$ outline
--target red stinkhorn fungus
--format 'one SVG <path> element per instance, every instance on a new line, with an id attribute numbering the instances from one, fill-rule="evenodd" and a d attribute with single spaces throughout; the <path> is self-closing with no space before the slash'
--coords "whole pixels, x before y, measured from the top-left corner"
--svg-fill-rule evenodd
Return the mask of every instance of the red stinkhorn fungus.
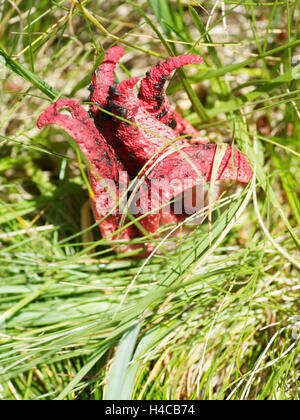
<path id="1" fill-rule="evenodd" d="M 183 135 L 199 136 L 197 130 L 173 110 L 170 105 L 164 89 L 167 78 L 174 69 L 191 63 L 203 63 L 203 58 L 196 55 L 184 55 L 170 58 L 160 62 L 149 71 L 141 82 L 138 97 L 134 92 L 134 87 L 140 79 L 134 78 L 115 84 L 114 73 L 115 66 L 124 53 L 123 48 L 115 46 L 108 50 L 102 63 L 96 70 L 90 87 L 91 113 L 94 118 L 95 124 L 84 109 L 74 100 L 60 99 L 45 110 L 38 120 L 38 128 L 48 124 L 56 124 L 61 126 L 77 143 L 90 165 L 89 172 L 91 187 L 94 193 L 91 199 L 94 215 L 103 237 L 128 241 L 139 236 L 138 230 L 133 226 L 121 230 L 120 235 L 115 234 L 119 227 L 121 217 L 118 204 L 120 198 L 120 176 L 127 185 L 137 175 L 141 185 L 139 193 L 131 196 L 138 204 L 138 210 L 136 214 L 144 216 L 140 222 L 148 233 L 155 234 L 160 225 L 177 222 L 185 218 L 186 214 L 175 214 L 174 209 L 162 210 L 167 203 L 186 191 L 186 181 L 189 180 L 189 188 L 194 188 L 211 180 L 217 146 L 197 138 L 199 145 L 193 145 L 185 138 L 177 138 Z M 215 180 L 232 180 L 247 184 L 252 176 L 251 166 L 245 156 L 237 150 L 227 146 L 217 170 Z M 62 109 L 67 109 L 72 115 L 61 114 Z M 131 245 L 120 249 L 129 250 L 135 248 Z M 152 251 L 152 245 L 148 244 L 148 251 Z"/>

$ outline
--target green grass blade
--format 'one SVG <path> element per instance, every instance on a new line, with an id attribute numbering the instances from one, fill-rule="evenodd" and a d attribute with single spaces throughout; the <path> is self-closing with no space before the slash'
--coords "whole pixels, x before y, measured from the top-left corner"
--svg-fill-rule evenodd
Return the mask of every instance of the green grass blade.
<path id="1" fill-rule="evenodd" d="M 4 59 L 7 67 L 20 76 L 29 82 L 44 93 L 51 99 L 58 99 L 60 93 L 57 91 L 47 83 L 34 73 L 27 69 L 21 64 L 9 56 L 8 52 L 7 54 L 1 46 L 0 48 L 0 54 Z"/>
<path id="2" fill-rule="evenodd" d="M 125 397 L 128 392 L 128 390 L 132 388 L 132 383 L 128 383 L 126 379 L 126 375 L 128 368 L 129 363 L 132 357 L 134 349 L 141 326 L 142 325 L 138 324 L 136 326 L 125 332 L 120 341 L 113 359 L 113 363 L 109 374 L 107 387 L 105 397 L 104 399 L 107 400 L 130 399 Z"/>

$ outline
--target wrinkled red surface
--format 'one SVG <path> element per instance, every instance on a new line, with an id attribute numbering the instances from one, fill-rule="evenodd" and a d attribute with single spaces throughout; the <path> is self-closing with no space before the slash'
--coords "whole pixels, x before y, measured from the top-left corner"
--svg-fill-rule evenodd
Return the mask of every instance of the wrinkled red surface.
<path id="1" fill-rule="evenodd" d="M 166 148 L 169 142 L 173 142 L 177 146 L 184 144 L 189 145 L 185 139 L 176 140 L 176 135 L 171 127 L 165 125 L 150 114 L 141 106 L 139 101 L 132 89 L 129 89 L 125 91 L 121 91 L 119 96 L 110 100 L 114 105 L 115 113 L 121 116 L 126 114 L 126 118 L 131 124 L 124 121 L 117 120 L 115 127 L 115 136 L 118 141 L 119 146 L 118 153 L 132 176 L 137 175 L 136 169 L 140 170 L 153 156 Z M 131 168 L 131 162 L 134 162 L 136 168 Z M 123 105 L 125 102 L 126 106 Z"/>
<path id="2" fill-rule="evenodd" d="M 213 144 L 201 144 L 203 145 L 185 147 L 165 157 L 157 162 L 151 172 L 147 174 L 147 179 L 148 187 L 151 182 L 151 194 L 152 208 L 159 208 L 184 192 L 186 188 L 185 180 L 189 180 L 188 188 L 190 189 L 211 181 L 211 178 L 217 145 Z M 225 181 L 230 180 L 242 183 L 248 183 L 252 176 L 252 172 L 251 167 L 246 157 L 235 148 L 232 154 L 232 148 L 228 145 L 217 171 L 216 181 Z M 148 231 L 152 233 L 156 232 L 161 224 L 161 216 L 153 215 L 150 220 L 146 218 L 141 222 Z M 150 206 L 146 201 L 142 201 L 147 204 L 147 208 L 143 208 L 143 212 L 146 213 Z"/>
<path id="3" fill-rule="evenodd" d="M 207 144 L 203 145 L 184 147 L 168 156 L 156 164 L 154 168 L 148 176 L 149 179 L 167 179 L 168 181 L 177 180 L 184 180 L 184 178 L 192 179 L 197 183 L 210 182 L 217 144 Z M 226 150 L 218 169 L 216 180 L 232 180 L 244 183 L 248 183 L 252 176 L 251 166 L 245 156 L 234 147 L 232 155 L 232 146 L 227 146 Z M 183 192 L 179 190 L 177 193 Z"/>
<path id="4" fill-rule="evenodd" d="M 165 124 L 168 125 L 174 129 L 176 136 L 179 136 L 183 134 L 193 135 L 198 134 L 197 130 L 174 110 L 171 107 L 165 92 L 165 83 L 169 75 L 177 68 L 190 64 L 203 63 L 203 58 L 198 55 L 180 55 L 182 56 L 172 57 L 162 61 L 157 64 L 147 73 L 145 78 L 142 80 L 138 97 L 142 102 L 143 107 L 153 116 Z"/>
<path id="5" fill-rule="evenodd" d="M 96 70 L 94 74 L 92 79 L 92 83 L 90 87 L 90 101 L 104 108 L 107 103 L 107 99 L 110 86 L 114 83 L 114 71 L 117 63 L 124 54 L 124 48 L 117 46 L 115 46 L 106 51 L 104 59 L 102 63 Z M 97 106 L 93 105 L 91 109 L 93 113 L 96 113 L 98 110 Z"/>
<path id="6" fill-rule="evenodd" d="M 198 55 L 180 55 L 182 56 L 172 57 L 159 62 L 147 73 L 145 78 L 142 80 L 138 96 L 139 99 L 138 106 L 143 108 L 152 116 L 173 129 L 176 137 L 184 135 L 192 135 L 194 140 L 200 143 L 206 142 L 192 125 L 182 117 L 171 107 L 165 92 L 165 83 L 169 75 L 177 68 L 190 64 L 203 63 L 203 58 Z M 115 85 L 113 72 L 115 68 L 116 60 L 124 54 L 124 50 L 120 47 L 113 47 L 108 50 L 103 63 L 99 66 L 93 78 L 92 83 L 90 88 L 92 92 L 90 97 L 90 101 L 104 108 L 107 106 L 108 110 L 114 112 L 113 106 L 107 105 L 107 100 L 112 98 L 114 92 L 125 87 L 129 90 L 137 83 L 138 78 L 133 78 L 120 83 L 119 85 Z M 91 109 L 96 119 L 96 126 L 100 125 L 99 120 L 100 116 L 98 107 L 92 104 Z M 105 121 L 105 125 L 111 133 L 114 131 L 112 123 Z M 128 102 L 118 100 L 118 104 L 127 109 Z M 111 135 L 111 143 L 117 144 L 116 139 Z M 112 89 L 109 89 L 108 85 L 109 83 Z M 112 105 L 115 101 L 110 101 Z M 116 112 L 121 117 L 120 113 Z"/>
<path id="7" fill-rule="evenodd" d="M 132 78 L 117 85 L 113 74 L 116 64 L 124 53 L 123 48 L 115 46 L 108 50 L 102 63 L 95 72 L 90 89 L 91 110 L 95 123 L 90 118 L 87 112 L 75 100 L 61 99 L 48 107 L 37 121 L 39 129 L 47 124 L 56 124 L 62 127 L 76 142 L 90 164 L 89 177 L 94 196 L 91 200 L 95 218 L 98 222 L 102 236 L 125 241 L 138 236 L 138 232 L 135 227 L 123 229 L 119 237 L 114 234 L 119 227 L 121 217 L 117 206 L 120 193 L 119 188 L 119 178 L 122 173 L 127 183 L 139 173 L 143 180 L 139 202 L 140 216 L 160 207 L 184 192 L 186 187 L 185 180 L 190 179 L 189 188 L 198 186 L 210 181 L 217 146 L 213 144 L 192 145 L 186 138 L 178 139 L 179 135 L 186 134 L 191 135 L 200 133 L 172 109 L 166 96 L 164 85 L 168 77 L 173 70 L 184 65 L 203 62 L 202 56 L 186 55 L 175 57 L 161 61 L 149 71 L 141 82 L 139 93 L 135 94 L 134 90 L 139 78 Z M 231 180 L 243 183 L 248 183 L 252 176 L 251 166 L 245 156 L 228 145 L 218 168 L 216 180 Z M 155 234 L 160 225 L 184 220 L 185 214 L 175 215 L 170 209 L 168 212 L 156 211 L 142 218 L 140 222 L 147 232 Z M 109 115 L 99 109 L 97 105 L 113 114 Z M 110 184 L 110 189 L 103 185 L 104 179 Z M 131 250 L 137 247 L 127 246 L 120 249 Z M 61 114 L 66 109 L 71 115 Z M 148 251 L 152 250 L 152 245 L 148 244 Z M 172 189 L 168 188 L 175 181 Z M 113 212 L 115 206 L 117 211 Z"/>
<path id="8" fill-rule="evenodd" d="M 65 99 L 60 99 L 49 106 L 39 118 L 37 122 L 38 127 L 41 128 L 47 124 L 56 124 L 62 127 L 69 135 L 75 139 L 82 152 L 96 172 L 100 174 L 103 178 L 109 178 L 117 180 L 119 171 L 123 169 L 123 166 L 112 148 L 107 143 L 103 136 L 96 128 L 88 113 L 83 109 L 79 103 L 73 100 Z M 68 110 L 69 114 L 60 112 Z"/>
<path id="9" fill-rule="evenodd" d="M 45 125 L 50 124 L 55 124 L 61 126 L 77 143 L 80 149 L 90 164 L 90 169 L 89 174 L 91 186 L 95 196 L 91 198 L 92 208 L 97 222 L 107 216 L 99 225 L 101 233 L 104 238 L 112 234 L 118 229 L 120 218 L 119 214 L 109 214 L 112 209 L 116 206 L 116 200 L 114 195 L 119 196 L 118 184 L 120 171 L 124 171 L 124 167 L 116 154 L 96 128 L 89 115 L 81 106 L 78 102 L 67 99 L 60 99 L 48 107 L 39 118 L 37 122 L 38 127 L 41 128 Z M 133 228 L 128 228 L 123 230 L 119 237 L 123 240 L 127 240 L 133 237 L 136 233 Z M 104 189 L 101 180 L 112 180 L 115 191 L 111 191 Z M 68 110 L 72 115 L 61 114 L 61 110 Z M 116 240 L 116 237 L 111 238 Z"/>

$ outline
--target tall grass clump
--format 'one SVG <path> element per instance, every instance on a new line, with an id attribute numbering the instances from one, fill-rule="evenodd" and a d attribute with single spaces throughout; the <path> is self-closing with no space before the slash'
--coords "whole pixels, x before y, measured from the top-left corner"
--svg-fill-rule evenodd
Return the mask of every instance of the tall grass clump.
<path id="1" fill-rule="evenodd" d="M 158 0 L 68 1 L 0 0 L 0 336 L 0 399 L 31 399 L 169 399 L 298 400 L 300 375 L 300 278 L 299 274 L 300 172 L 300 6 L 298 0 L 226 1 Z M 127 51 L 116 71 L 117 80 L 142 74 L 161 58 L 186 53 L 202 54 L 205 64 L 177 71 L 168 86 L 168 94 L 177 110 L 212 142 L 231 142 L 247 155 L 255 174 L 246 188 L 227 192 L 215 203 L 209 220 L 177 238 L 172 250 L 159 243 L 160 252 L 141 260 L 135 253 L 115 254 L 100 236 L 90 214 L 84 161 L 66 133 L 53 126 L 38 131 L 35 121 L 48 104 L 61 97 L 75 98 L 88 108 L 88 88 L 94 71 L 103 58 L 103 51 L 116 43 Z"/>

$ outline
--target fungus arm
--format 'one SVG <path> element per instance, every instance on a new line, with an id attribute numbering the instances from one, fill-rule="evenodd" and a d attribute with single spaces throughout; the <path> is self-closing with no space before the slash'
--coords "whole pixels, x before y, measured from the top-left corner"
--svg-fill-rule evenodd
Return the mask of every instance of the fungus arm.
<path id="1" fill-rule="evenodd" d="M 117 63 L 124 54 L 124 49 L 118 46 L 114 46 L 107 50 L 105 54 L 105 58 L 101 64 L 96 70 L 93 76 L 92 83 L 89 89 L 91 93 L 90 94 L 90 101 L 104 108 L 107 103 L 107 98 L 109 95 L 109 88 L 115 82 L 114 71 Z M 97 106 L 93 105 L 91 107 L 91 111 L 95 114 L 98 110 Z"/>
<path id="2" fill-rule="evenodd" d="M 176 135 L 189 134 L 189 135 L 198 134 L 197 130 L 174 110 L 171 107 L 165 92 L 164 86 L 167 79 L 171 72 L 177 68 L 190 64 L 198 63 L 202 64 L 204 60 L 200 55 L 180 55 L 182 56 L 172 57 L 160 62 L 149 71 L 146 73 L 146 77 L 141 82 L 140 90 L 138 96 L 146 110 L 153 116 L 165 124 L 174 129 Z"/>
<path id="3" fill-rule="evenodd" d="M 101 233 L 104 238 L 110 236 L 118 229 L 120 217 L 117 204 L 119 197 L 119 176 L 121 171 L 128 178 L 123 166 L 114 151 L 107 143 L 103 136 L 99 133 L 86 111 L 75 101 L 67 99 L 60 99 L 48 107 L 39 118 L 37 124 L 39 128 L 49 124 L 56 124 L 63 128 L 76 142 L 90 165 L 89 175 L 92 189 L 94 194 L 90 197 L 93 211 L 96 221 L 100 221 L 99 226 Z M 120 238 L 124 240 L 132 238 L 135 235 L 134 228 L 128 228 L 121 231 Z M 61 110 L 68 110 L 72 115 L 61 114 Z"/>

